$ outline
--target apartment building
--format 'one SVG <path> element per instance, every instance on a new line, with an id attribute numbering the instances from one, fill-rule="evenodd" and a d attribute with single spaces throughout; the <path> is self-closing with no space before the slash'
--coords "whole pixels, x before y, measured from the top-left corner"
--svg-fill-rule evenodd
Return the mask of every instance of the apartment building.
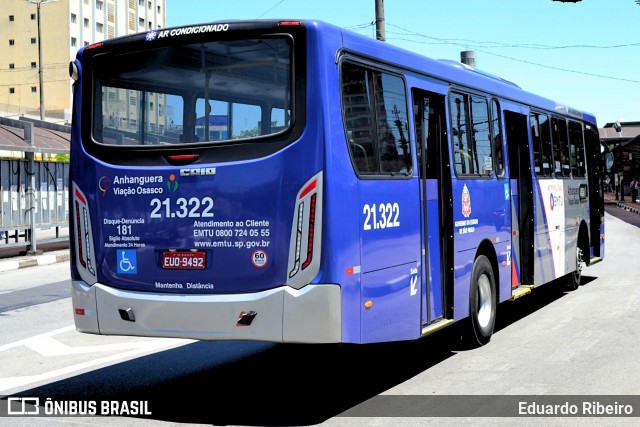
<path id="1" fill-rule="evenodd" d="M 166 27 L 166 0 L 0 0 L 0 116 L 40 115 L 40 82 L 39 73 L 41 65 L 45 118 L 70 121 L 72 94 L 68 66 L 79 48 L 106 39 Z M 38 14 L 41 36 L 40 47 L 38 41 Z M 42 55 L 42 64 L 39 64 L 39 47 Z"/>

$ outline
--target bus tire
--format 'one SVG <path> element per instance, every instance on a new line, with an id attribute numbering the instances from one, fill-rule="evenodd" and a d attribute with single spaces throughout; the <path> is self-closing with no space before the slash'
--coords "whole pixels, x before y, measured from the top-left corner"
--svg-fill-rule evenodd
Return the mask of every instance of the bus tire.
<path id="1" fill-rule="evenodd" d="M 482 346 L 489 342 L 493 333 L 495 322 L 497 306 L 496 289 L 496 285 L 494 271 L 489 259 L 483 255 L 479 255 L 474 262 L 471 278 L 470 291 L 470 307 L 471 339 L 472 343 Z"/>
<path id="2" fill-rule="evenodd" d="M 569 279 L 567 283 L 568 290 L 576 290 L 580 286 L 583 261 L 582 258 L 582 249 L 577 245 L 576 252 L 576 261 L 575 270 L 569 275 Z"/>

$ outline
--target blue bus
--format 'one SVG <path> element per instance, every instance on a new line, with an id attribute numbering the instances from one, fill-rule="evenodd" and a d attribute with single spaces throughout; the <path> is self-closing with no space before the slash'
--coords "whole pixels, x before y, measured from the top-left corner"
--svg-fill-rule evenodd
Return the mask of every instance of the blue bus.
<path id="1" fill-rule="evenodd" d="M 369 343 L 414 340 L 464 319 L 472 342 L 485 345 L 492 337 L 498 304 L 521 297 L 548 283 L 578 288 L 583 268 L 604 258 L 604 207 L 600 179 L 600 147 L 595 116 L 527 92 L 512 83 L 454 61 L 434 60 L 323 22 L 308 20 L 257 20 L 220 22 L 156 30 L 101 42 L 80 49 L 69 70 L 74 83 L 70 176 L 72 304 L 77 331 L 96 334 L 305 343 Z"/>

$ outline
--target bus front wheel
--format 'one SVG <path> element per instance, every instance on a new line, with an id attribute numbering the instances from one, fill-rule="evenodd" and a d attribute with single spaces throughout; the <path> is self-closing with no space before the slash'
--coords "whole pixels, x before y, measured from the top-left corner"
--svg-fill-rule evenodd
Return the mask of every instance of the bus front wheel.
<path id="1" fill-rule="evenodd" d="M 474 262 L 471 279 L 470 290 L 470 306 L 471 340 L 480 345 L 484 345 L 488 343 L 493 333 L 495 322 L 497 305 L 495 276 L 492 265 L 486 256 L 480 254 Z"/>
<path id="2" fill-rule="evenodd" d="M 575 270 L 571 273 L 568 281 L 567 286 L 569 290 L 576 290 L 580 286 L 581 280 L 583 261 L 583 253 L 579 245 L 576 250 L 576 263 Z"/>

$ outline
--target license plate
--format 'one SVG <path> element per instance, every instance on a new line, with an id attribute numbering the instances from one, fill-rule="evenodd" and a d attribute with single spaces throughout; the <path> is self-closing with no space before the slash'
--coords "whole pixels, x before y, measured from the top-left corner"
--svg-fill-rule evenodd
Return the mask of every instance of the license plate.
<path id="1" fill-rule="evenodd" d="M 162 255 L 162 268 L 165 269 L 194 270 L 202 270 L 206 268 L 206 252 L 202 251 L 164 251 Z"/>

